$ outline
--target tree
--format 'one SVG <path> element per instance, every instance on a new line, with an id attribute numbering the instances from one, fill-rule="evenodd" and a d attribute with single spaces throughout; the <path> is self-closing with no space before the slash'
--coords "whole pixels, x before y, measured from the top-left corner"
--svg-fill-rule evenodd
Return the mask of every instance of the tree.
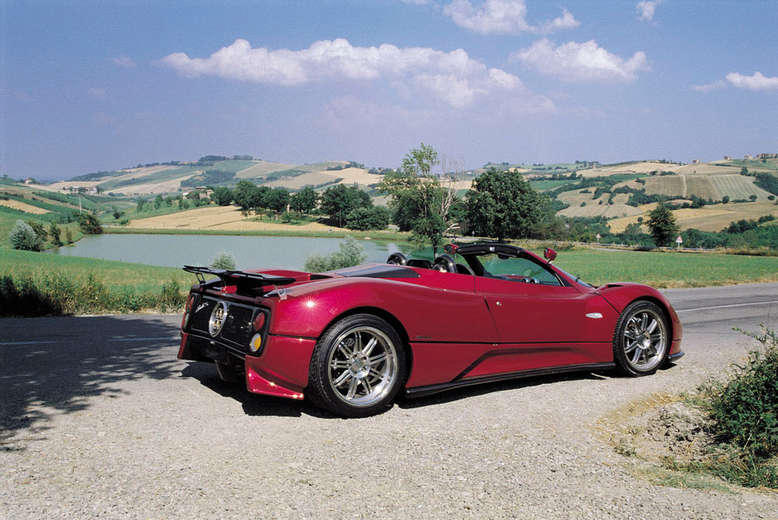
<path id="1" fill-rule="evenodd" d="M 43 224 L 37 221 L 31 220 L 27 220 L 26 222 L 34 231 L 41 242 L 41 243 L 45 242 L 48 238 L 48 233 L 45 228 Z"/>
<path id="2" fill-rule="evenodd" d="M 291 209 L 301 214 L 305 213 L 309 213 L 316 207 L 319 198 L 318 195 L 312 187 L 307 186 L 290 197 L 290 203 Z"/>
<path id="3" fill-rule="evenodd" d="M 254 183 L 246 180 L 240 180 L 237 184 L 233 192 L 232 197 L 236 204 L 245 212 L 249 211 L 254 205 L 256 195 L 258 188 Z"/>
<path id="4" fill-rule="evenodd" d="M 550 202 L 547 197 L 535 191 L 521 174 L 514 171 L 500 171 L 491 168 L 476 179 L 466 196 L 467 220 L 471 229 L 475 234 L 496 237 L 499 241 L 508 238 L 523 238 L 536 236 L 539 224 L 550 215 Z"/>
<path id="5" fill-rule="evenodd" d="M 354 209 L 347 215 L 345 224 L 348 229 L 359 230 L 378 230 L 385 229 L 389 223 L 390 215 L 387 208 L 379 206 L 375 206 L 371 208 L 362 207 Z"/>
<path id="6" fill-rule="evenodd" d="M 432 147 L 422 143 L 420 147 L 409 151 L 403 159 L 401 169 L 397 171 L 386 172 L 378 191 L 391 196 L 389 204 L 392 211 L 392 220 L 403 231 L 411 231 L 415 241 L 432 243 L 433 255 L 447 233 L 458 227 L 458 221 L 454 220 L 451 210 L 456 201 L 455 191 L 452 186 L 442 187 L 438 177 L 430 174 L 432 166 L 438 164 L 437 153 Z"/>
<path id="7" fill-rule="evenodd" d="M 103 233 L 103 230 L 98 219 L 93 214 L 89 213 L 83 213 L 78 216 L 79 225 L 81 229 L 84 234 L 99 234 Z"/>
<path id="8" fill-rule="evenodd" d="M 670 209 L 661 202 L 655 209 L 650 212 L 648 224 L 652 236 L 656 245 L 662 247 L 671 246 L 679 232 L 675 217 Z"/>
<path id="9" fill-rule="evenodd" d="M 9 235 L 9 241 L 14 249 L 34 251 L 40 251 L 43 245 L 41 240 L 30 225 L 21 220 L 17 220 Z"/>
<path id="10" fill-rule="evenodd" d="M 347 187 L 339 183 L 338 185 L 327 188 L 322 195 L 321 200 L 321 210 L 330 216 L 330 221 L 341 227 L 346 217 L 352 210 L 362 207 L 372 207 L 372 202 L 369 195 L 365 192 L 354 186 Z"/>
<path id="11" fill-rule="evenodd" d="M 285 211 L 289 202 L 289 192 L 283 188 L 273 188 L 268 194 L 264 201 L 264 206 L 278 213 Z"/>
<path id="12" fill-rule="evenodd" d="M 54 222 L 50 222 L 49 233 L 51 237 L 51 241 L 53 245 L 58 247 L 63 245 L 61 238 L 61 230 Z"/>
<path id="13" fill-rule="evenodd" d="M 233 195 L 232 191 L 228 188 L 224 187 L 217 187 L 212 190 L 211 198 L 217 205 L 222 206 L 226 206 L 230 205 L 233 199 Z"/>
<path id="14" fill-rule="evenodd" d="M 722 199 L 722 203 L 726 204 L 730 201 L 730 197 L 725 195 Z"/>

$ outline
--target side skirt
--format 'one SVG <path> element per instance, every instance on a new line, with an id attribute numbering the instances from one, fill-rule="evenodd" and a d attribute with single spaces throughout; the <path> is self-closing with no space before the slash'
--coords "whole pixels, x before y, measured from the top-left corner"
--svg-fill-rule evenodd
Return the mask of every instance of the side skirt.
<path id="1" fill-rule="evenodd" d="M 410 398 L 415 398 L 422 397 L 454 389 L 488 383 L 546 375 L 557 374 L 572 372 L 601 370 L 606 369 L 611 369 L 616 367 L 615 363 L 602 363 L 582 364 L 529 370 L 498 374 L 467 379 L 459 379 L 451 382 L 410 388 L 405 390 L 405 395 Z"/>

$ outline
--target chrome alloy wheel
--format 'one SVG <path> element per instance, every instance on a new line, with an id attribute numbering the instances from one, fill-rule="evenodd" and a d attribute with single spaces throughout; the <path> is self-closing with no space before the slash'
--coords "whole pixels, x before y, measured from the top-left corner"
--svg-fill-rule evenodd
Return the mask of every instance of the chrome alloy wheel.
<path id="1" fill-rule="evenodd" d="M 395 345 L 386 334 L 377 328 L 366 326 L 360 326 L 345 331 L 336 338 L 334 348 L 330 350 L 327 366 L 328 379 L 330 387 L 338 398 L 351 406 L 366 407 L 376 404 L 392 389 L 394 381 L 398 376 L 398 358 Z"/>
<path id="2" fill-rule="evenodd" d="M 667 348 L 667 331 L 664 319 L 651 309 L 641 309 L 629 318 L 623 332 L 623 343 L 624 353 L 627 361 L 636 371 L 645 372 L 653 370 L 664 360 Z"/>

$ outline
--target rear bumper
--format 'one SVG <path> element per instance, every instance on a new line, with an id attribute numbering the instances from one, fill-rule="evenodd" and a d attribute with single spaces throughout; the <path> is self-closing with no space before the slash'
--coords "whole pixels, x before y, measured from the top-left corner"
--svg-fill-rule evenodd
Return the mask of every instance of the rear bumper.
<path id="1" fill-rule="evenodd" d="M 218 341 L 183 332 L 178 359 L 212 362 L 217 361 L 224 361 L 230 357 L 231 361 L 243 363 L 245 370 L 245 382 L 247 390 L 254 393 L 294 399 L 304 399 L 304 390 L 308 383 L 308 375 L 311 356 L 316 343 L 316 339 L 268 335 L 267 340 L 260 356 L 245 355 Z"/>

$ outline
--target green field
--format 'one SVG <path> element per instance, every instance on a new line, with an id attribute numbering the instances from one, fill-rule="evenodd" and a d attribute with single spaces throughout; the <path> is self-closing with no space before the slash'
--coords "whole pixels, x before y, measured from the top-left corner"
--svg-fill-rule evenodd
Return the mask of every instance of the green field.
<path id="1" fill-rule="evenodd" d="M 756 282 L 778 282 L 778 257 L 733 255 L 701 253 L 646 252 L 613 250 L 609 251 L 595 250 L 560 251 L 555 264 L 570 273 L 594 285 L 617 281 L 628 281 L 645 283 L 657 287 L 696 287 Z"/>
<path id="2" fill-rule="evenodd" d="M 163 283 L 175 280 L 185 289 L 195 281 L 194 276 L 177 268 L 151 266 L 124 262 L 66 256 L 54 254 L 12 250 L 7 248 L 0 248 L 0 275 L 11 275 L 15 277 L 27 274 L 34 278 L 59 273 L 76 282 L 85 282 L 90 274 L 110 289 L 129 288 L 139 292 L 158 291 Z"/>

